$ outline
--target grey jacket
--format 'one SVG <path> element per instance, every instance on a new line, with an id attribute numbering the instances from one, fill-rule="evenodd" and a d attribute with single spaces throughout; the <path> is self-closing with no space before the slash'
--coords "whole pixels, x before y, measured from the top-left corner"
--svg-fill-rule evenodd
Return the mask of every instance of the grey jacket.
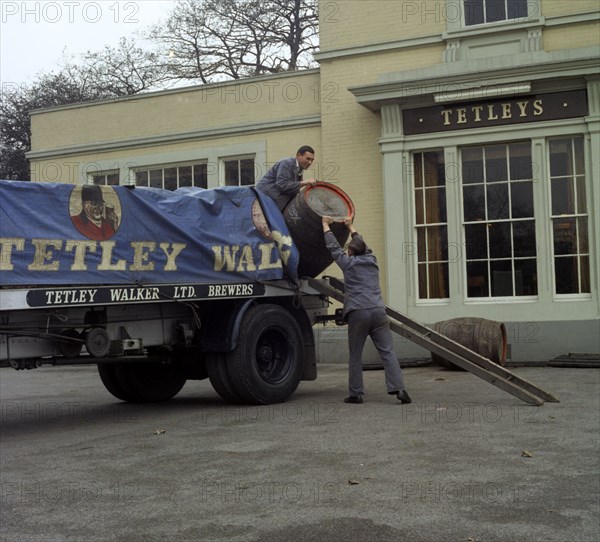
<path id="1" fill-rule="evenodd" d="M 300 182 L 302 179 L 301 171 L 296 162 L 296 157 L 290 157 L 282 160 L 274 164 L 261 179 L 257 184 L 256 188 L 272 198 L 276 203 L 281 212 L 290 200 L 301 190 Z"/>
<path id="2" fill-rule="evenodd" d="M 376 257 L 369 248 L 364 255 L 348 256 L 338 242 L 334 234 L 330 231 L 325 233 L 325 243 L 334 260 L 343 271 L 345 288 L 344 305 L 344 317 L 353 310 L 375 308 L 386 308 L 382 297 L 379 280 L 379 270 Z M 362 239 L 358 233 L 353 233 L 351 237 L 357 236 Z"/>

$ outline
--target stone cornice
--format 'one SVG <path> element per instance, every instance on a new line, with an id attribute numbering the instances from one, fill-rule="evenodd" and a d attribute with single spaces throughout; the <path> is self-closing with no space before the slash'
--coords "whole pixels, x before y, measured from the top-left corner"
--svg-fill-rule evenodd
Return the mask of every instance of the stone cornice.
<path id="1" fill-rule="evenodd" d="M 600 61 L 597 47 L 547 52 L 542 51 L 482 59 L 478 61 L 446 63 L 419 70 L 410 70 L 380 76 L 379 82 L 369 85 L 348 88 L 360 104 L 374 111 L 379 110 L 382 104 L 389 101 L 405 103 L 410 103 L 416 101 L 425 102 L 428 96 L 449 89 L 463 89 L 517 82 L 524 80 L 534 82 L 551 78 L 580 77 L 596 73 L 600 68 Z"/>

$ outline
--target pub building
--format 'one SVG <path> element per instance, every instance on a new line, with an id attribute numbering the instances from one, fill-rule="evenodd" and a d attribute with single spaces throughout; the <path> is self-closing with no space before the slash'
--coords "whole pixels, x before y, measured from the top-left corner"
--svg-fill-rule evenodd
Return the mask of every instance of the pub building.
<path id="1" fill-rule="evenodd" d="M 147 186 L 174 189 L 183 186 L 253 185 L 270 165 L 307 143 L 316 149 L 316 161 L 309 175 L 339 185 L 356 205 L 356 226 L 379 259 L 384 297 L 388 305 L 425 324 L 463 317 L 483 318 L 505 323 L 510 362 L 544 361 L 572 353 L 600 353 L 600 227 L 597 214 L 600 204 L 600 14 L 597 1 L 559 2 L 552 0 L 452 0 L 413 2 L 340 0 L 320 3 L 320 51 L 314 56 L 320 68 L 156 92 L 124 98 L 32 111 L 31 180 Z M 319 360 L 346 361 L 345 328 L 315 326 Z M 395 345 L 400 358 L 420 357 L 427 354 L 398 336 Z M 365 360 L 378 358 L 369 345 Z M 323 273 L 340 275 L 335 265 Z"/>

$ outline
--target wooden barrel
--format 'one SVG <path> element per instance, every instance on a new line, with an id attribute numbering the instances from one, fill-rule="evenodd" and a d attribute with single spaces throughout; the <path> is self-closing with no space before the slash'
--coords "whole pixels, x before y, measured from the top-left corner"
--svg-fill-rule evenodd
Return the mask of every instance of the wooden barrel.
<path id="1" fill-rule="evenodd" d="M 434 324 L 433 329 L 439 333 L 502 366 L 506 363 L 507 339 L 505 324 L 499 322 L 481 318 L 465 317 L 441 321 Z M 436 363 L 450 369 L 459 370 L 463 369 L 432 352 L 432 359 Z"/>
<path id="2" fill-rule="evenodd" d="M 303 188 L 285 208 L 283 214 L 290 233 L 299 251 L 299 260 L 298 273 L 300 277 L 315 277 L 327 268 L 333 261 L 330 254 L 325 245 L 322 224 L 322 216 L 331 216 L 340 220 L 347 217 L 354 218 L 355 208 L 350 198 L 340 189 L 329 183 L 319 182 L 314 185 Z M 335 222 L 329 226 L 339 243 L 343 246 L 348 239 L 349 231 L 342 222 Z"/>

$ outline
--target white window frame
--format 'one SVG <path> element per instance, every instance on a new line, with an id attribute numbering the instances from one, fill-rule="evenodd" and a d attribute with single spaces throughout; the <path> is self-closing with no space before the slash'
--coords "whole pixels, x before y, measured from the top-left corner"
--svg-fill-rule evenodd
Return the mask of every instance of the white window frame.
<path id="1" fill-rule="evenodd" d="M 507 26 L 513 26 L 523 24 L 527 26 L 542 21 L 541 6 L 541 0 L 527 0 L 527 16 L 523 18 L 513 19 L 506 19 L 499 21 L 489 22 L 485 22 L 473 25 L 466 25 L 464 5 L 464 0 L 446 0 L 446 12 L 447 30 L 449 33 L 462 31 L 464 32 L 473 31 L 477 33 L 489 31 L 495 28 L 503 29 Z"/>
<path id="2" fill-rule="evenodd" d="M 121 184 L 120 179 L 120 173 L 119 169 L 114 169 L 110 170 L 101 171 L 93 172 L 88 172 L 88 184 L 95 184 L 103 186 L 117 186 Z M 108 184 L 108 177 L 117 175 L 117 184 Z M 101 177 L 103 177 L 103 182 L 96 182 Z"/>
<path id="3" fill-rule="evenodd" d="M 547 163 L 547 180 L 549 187 L 548 215 L 550 220 L 549 237 L 551 260 L 552 289 L 555 300 L 582 299 L 591 298 L 592 292 L 581 292 L 581 257 L 588 257 L 588 269 L 589 275 L 587 279 L 590 284 L 590 289 L 593 290 L 592 259 L 592 237 L 590 209 L 589 195 L 590 189 L 590 183 L 586 153 L 585 135 L 576 133 L 569 135 L 558 135 L 545 138 L 545 155 Z M 583 173 L 575 172 L 571 175 L 577 192 L 577 177 L 582 179 L 585 192 L 586 213 L 577 212 L 566 215 L 554 215 L 552 211 L 552 181 L 564 176 L 551 177 L 550 154 L 550 145 L 552 140 L 569 139 L 572 145 L 576 138 L 582 138 L 582 150 L 583 154 L 582 161 L 584 169 Z M 577 226 L 578 235 L 577 252 L 571 255 L 578 259 L 578 292 L 562 293 L 557 293 L 557 286 L 555 261 L 564 256 L 555 254 L 555 245 L 554 222 L 562 217 L 577 220 L 581 218 L 587 218 L 587 229 L 588 253 L 582 253 L 579 249 L 579 226 Z"/>
<path id="4" fill-rule="evenodd" d="M 192 186 L 196 186 L 194 183 L 194 168 L 197 166 L 206 166 L 207 171 L 208 169 L 208 164 L 206 160 L 199 160 L 190 162 L 166 164 L 146 165 L 142 167 L 133 168 L 133 174 L 136 186 L 142 186 L 151 187 L 150 180 L 148 177 L 148 184 L 138 184 L 137 179 L 138 174 L 142 172 L 147 172 L 149 177 L 151 171 L 162 170 L 161 186 L 160 188 L 165 189 L 165 177 L 165 170 L 176 168 L 177 170 L 177 188 L 181 188 L 179 180 L 181 168 L 192 167 Z M 207 188 L 208 184 L 208 170 L 205 174 L 206 176 Z"/>
<path id="5" fill-rule="evenodd" d="M 257 173 L 257 168 L 256 159 L 255 155 L 251 154 L 246 154 L 244 155 L 240 155 L 224 156 L 220 158 L 220 186 L 227 186 L 225 176 L 226 172 L 226 168 L 225 163 L 227 162 L 238 161 L 238 186 L 254 186 L 258 182 Z M 241 179 L 240 162 L 243 160 L 252 160 L 253 164 L 254 174 L 254 183 L 245 185 L 240 184 Z M 231 186 L 236 186 L 234 185 L 228 185 Z"/>
<path id="6" fill-rule="evenodd" d="M 464 215 L 464 187 L 472 184 L 465 185 L 462 169 L 462 151 L 467 148 L 479 147 L 504 146 L 506 150 L 505 154 L 507 173 L 507 180 L 492 183 L 499 186 L 506 183 L 509 197 L 513 187 L 523 183 L 531 183 L 533 188 L 534 179 L 510 179 L 510 157 L 508 147 L 512 144 L 528 142 L 530 146 L 530 156 L 533 162 L 533 155 L 532 140 L 527 138 L 493 142 L 482 142 L 478 144 L 462 145 L 458 146 L 458 155 L 461 173 L 460 178 L 460 190 L 458 196 L 461 203 L 460 216 L 455 218 L 460 222 L 462 233 L 462 245 L 465 249 L 465 257 L 463 273 L 464 279 L 463 289 L 465 301 L 486 301 L 491 302 L 499 300 L 521 301 L 526 300 L 537 300 L 539 296 L 539 280 L 536 294 L 522 295 L 516 295 L 516 282 L 515 261 L 534 259 L 530 256 L 524 257 L 515 257 L 512 235 L 511 239 L 511 257 L 494 258 L 490 257 L 489 242 L 487 249 L 487 257 L 480 260 L 488 263 L 488 296 L 468 296 L 468 278 L 466 251 L 468 241 L 466 237 L 466 226 L 477 223 L 471 220 L 465 222 Z M 493 261 L 511 261 L 511 267 L 513 290 L 513 295 L 493 295 L 490 266 Z M 533 207 L 533 217 L 517 218 L 512 217 L 512 204 L 508 218 L 496 219 L 485 219 L 484 223 L 488 225 L 499 224 L 513 224 L 519 222 L 532 222 L 535 230 L 537 221 L 544 219 L 535 215 L 535 207 Z M 487 186 L 489 182 L 474 183 L 484 187 L 484 205 L 486 216 L 489 211 L 487 197 Z M 540 257 L 539 240 L 536 244 L 536 276 L 539 276 L 540 270 L 537 262 Z M 484 158 L 483 167 L 485 172 L 486 168 L 484 151 Z M 535 189 L 533 191 L 533 199 L 535 199 Z"/>

